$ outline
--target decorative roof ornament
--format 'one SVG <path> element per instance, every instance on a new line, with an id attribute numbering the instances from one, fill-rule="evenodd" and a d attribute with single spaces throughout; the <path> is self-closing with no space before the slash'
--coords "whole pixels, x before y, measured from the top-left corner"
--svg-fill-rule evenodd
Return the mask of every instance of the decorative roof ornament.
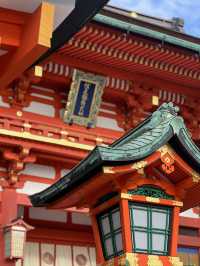
<path id="1" fill-rule="evenodd" d="M 166 121 L 173 117 L 178 115 L 179 109 L 179 107 L 175 106 L 174 106 L 172 102 L 168 103 L 163 103 L 158 109 L 158 110 L 153 113 L 152 114 L 150 123 L 147 125 L 146 129 L 152 129 L 156 127 L 161 123 Z"/>
<path id="2" fill-rule="evenodd" d="M 173 106 L 175 105 L 171 102 L 167 103 L 163 103 L 158 109 L 158 110 L 163 111 L 169 112 L 170 114 L 174 115 L 178 115 L 178 113 L 180 110 L 181 109 L 177 106 Z"/>

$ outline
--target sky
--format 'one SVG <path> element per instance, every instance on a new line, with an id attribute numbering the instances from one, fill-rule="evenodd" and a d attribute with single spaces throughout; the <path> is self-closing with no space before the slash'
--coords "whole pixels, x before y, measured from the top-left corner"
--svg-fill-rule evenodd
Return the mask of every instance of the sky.
<path id="1" fill-rule="evenodd" d="M 184 19 L 185 23 L 184 29 L 186 33 L 200 38 L 200 0 L 110 0 L 108 4 L 132 11 L 140 12 L 144 13 L 148 15 L 156 16 L 164 18 L 169 19 L 173 17 L 180 17 Z"/>

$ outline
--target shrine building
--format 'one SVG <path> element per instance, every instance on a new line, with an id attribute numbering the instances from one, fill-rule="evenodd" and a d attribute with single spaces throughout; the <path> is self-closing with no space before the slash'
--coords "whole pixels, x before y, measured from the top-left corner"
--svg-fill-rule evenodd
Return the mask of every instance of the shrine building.
<path id="1" fill-rule="evenodd" d="M 86 23 L 83 19 L 81 9 L 77 13 L 75 7 L 79 1 L 70 0 L 65 4 L 54 1 L 26 0 L 0 1 L 0 183 L 0 266 L 124 266 L 200 266 L 200 124 L 200 39 L 185 33 L 183 18 L 163 19 L 107 5 Z M 96 1 L 100 10 L 100 1 Z"/>

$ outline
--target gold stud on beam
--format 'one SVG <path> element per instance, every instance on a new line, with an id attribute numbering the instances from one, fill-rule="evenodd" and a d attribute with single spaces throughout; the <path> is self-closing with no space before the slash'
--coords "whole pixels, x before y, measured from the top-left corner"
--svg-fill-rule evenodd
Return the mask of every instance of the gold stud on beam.
<path id="1" fill-rule="evenodd" d="M 41 66 L 35 66 L 34 69 L 34 76 L 38 77 L 42 77 L 43 75 L 43 67 Z"/>
<path id="2" fill-rule="evenodd" d="M 138 16 L 136 12 L 132 11 L 130 14 L 131 17 L 133 18 L 137 18 Z"/>
<path id="3" fill-rule="evenodd" d="M 159 105 L 159 97 L 157 96 L 152 96 L 152 105 L 157 106 Z"/>

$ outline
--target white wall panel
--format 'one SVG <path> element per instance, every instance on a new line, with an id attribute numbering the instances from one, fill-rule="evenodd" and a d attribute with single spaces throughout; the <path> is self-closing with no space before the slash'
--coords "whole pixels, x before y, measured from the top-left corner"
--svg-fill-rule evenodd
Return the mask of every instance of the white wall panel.
<path id="1" fill-rule="evenodd" d="M 43 243 L 37 243 L 27 242 L 25 249 L 25 258 L 23 266 L 78 266 L 82 265 L 87 266 L 96 266 L 96 251 L 94 247 L 80 246 L 63 245 L 59 245 Z M 15 266 L 22 266 L 19 261 Z"/>
<path id="2" fill-rule="evenodd" d="M 82 265 L 87 266 L 91 266 L 89 254 L 88 249 L 87 247 L 73 247 L 73 266 L 78 266 Z"/>
<path id="3" fill-rule="evenodd" d="M 91 266 L 96 266 L 96 249 L 92 247 L 90 248 L 89 249 L 89 254 L 90 258 Z"/>
<path id="4" fill-rule="evenodd" d="M 41 244 L 41 266 L 54 266 L 55 256 L 55 250 L 54 252 L 55 245 L 51 244 Z"/>
<path id="5" fill-rule="evenodd" d="M 91 225 L 91 220 L 89 216 L 83 213 L 78 213 L 74 212 L 73 214 L 72 212 L 72 223 L 77 224 L 87 225 Z"/>
<path id="6" fill-rule="evenodd" d="M 40 93 L 31 93 L 31 96 L 33 96 L 45 99 L 49 100 L 53 100 L 55 99 L 51 96 L 43 95 Z"/>
<path id="7" fill-rule="evenodd" d="M 40 266 L 39 248 L 39 243 L 35 243 L 30 242 L 26 243 L 25 250 L 25 257 L 24 261 L 23 266 Z"/>
<path id="8" fill-rule="evenodd" d="M 46 104 L 38 102 L 32 101 L 30 105 L 27 107 L 23 108 L 24 111 L 30 112 L 46 116 L 53 117 L 55 116 L 55 108 L 53 106 Z"/>
<path id="9" fill-rule="evenodd" d="M 55 266 L 73 266 L 72 263 L 72 247 L 70 246 L 57 245 L 56 248 L 56 261 Z"/>
<path id="10" fill-rule="evenodd" d="M 29 217 L 33 219 L 43 220 L 48 221 L 52 221 L 63 222 L 63 223 L 67 222 L 67 213 L 63 211 L 52 210 L 48 210 L 44 208 L 32 207 L 30 208 L 29 209 Z"/>
<path id="11" fill-rule="evenodd" d="M 199 218 L 199 215 L 193 212 L 193 209 L 188 209 L 190 210 L 185 211 L 180 214 L 180 216 L 192 218 Z"/>
<path id="12" fill-rule="evenodd" d="M 125 131 L 123 129 L 118 126 L 117 121 L 117 120 L 105 117 L 99 116 L 97 118 L 97 127 L 100 127 L 110 129 L 121 131 Z"/>
<path id="13" fill-rule="evenodd" d="M 50 166 L 37 164 L 27 163 L 24 170 L 20 173 L 23 174 L 37 176 L 52 179 L 54 178 L 56 174 L 55 173 L 55 168 Z"/>
<path id="14" fill-rule="evenodd" d="M 15 263 L 15 266 L 22 266 L 22 262 L 23 261 L 19 260 Z"/>
<path id="15" fill-rule="evenodd" d="M 62 169 L 61 172 L 61 177 L 62 177 L 70 172 L 70 169 Z"/>
<path id="16" fill-rule="evenodd" d="M 49 187 L 51 185 L 37 182 L 27 181 L 26 181 L 23 188 L 21 189 L 17 189 L 17 192 L 20 193 L 30 195 L 41 192 L 43 190 Z"/>
<path id="17" fill-rule="evenodd" d="M 42 87 L 37 85 L 32 85 L 32 88 L 34 88 L 42 90 L 46 92 L 50 92 L 54 93 L 55 91 L 53 89 L 49 88 Z"/>
<path id="18" fill-rule="evenodd" d="M 3 102 L 3 99 L 1 95 L 0 97 L 0 107 L 9 107 L 11 106 L 7 103 Z"/>

